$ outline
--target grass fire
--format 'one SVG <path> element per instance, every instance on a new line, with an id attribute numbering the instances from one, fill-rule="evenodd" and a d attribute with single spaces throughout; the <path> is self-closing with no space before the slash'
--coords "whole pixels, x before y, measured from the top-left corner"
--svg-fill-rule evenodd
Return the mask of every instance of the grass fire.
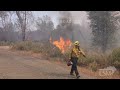
<path id="1" fill-rule="evenodd" d="M 70 39 L 65 40 L 63 37 L 59 37 L 61 38 L 58 40 L 52 41 L 52 38 L 50 38 L 50 42 L 61 50 L 62 53 L 64 53 L 72 43 L 70 40 Z"/>
<path id="2" fill-rule="evenodd" d="M 115 73 L 108 78 L 120 78 L 120 11 L 0 11 L 0 67 L 0 71 L 1 73 L 0 78 L 6 76 L 4 77 L 10 78 L 15 77 L 13 78 L 21 77 L 40 78 L 45 78 L 49 78 L 49 76 L 55 78 L 66 78 L 70 69 L 66 64 L 68 61 L 75 62 L 71 65 L 75 65 L 75 70 L 78 64 L 79 71 L 84 73 L 82 77 L 89 75 L 99 78 L 98 74 L 100 69 L 105 70 L 109 67 L 115 68 L 116 69 Z M 86 54 L 81 56 L 82 51 Z"/>

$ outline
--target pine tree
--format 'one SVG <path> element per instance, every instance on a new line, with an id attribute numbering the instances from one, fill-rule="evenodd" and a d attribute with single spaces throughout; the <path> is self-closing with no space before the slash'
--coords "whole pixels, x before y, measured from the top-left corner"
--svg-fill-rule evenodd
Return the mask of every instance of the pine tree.
<path id="1" fill-rule="evenodd" d="M 114 17 L 112 14 L 112 12 L 108 11 L 90 11 L 88 12 L 90 21 L 91 21 L 90 26 L 92 29 L 93 39 L 92 37 L 93 42 L 92 44 L 93 46 L 97 46 L 101 48 L 102 52 L 104 53 L 108 48 L 113 46 L 115 42 L 115 38 L 114 36 L 116 29 Z"/>

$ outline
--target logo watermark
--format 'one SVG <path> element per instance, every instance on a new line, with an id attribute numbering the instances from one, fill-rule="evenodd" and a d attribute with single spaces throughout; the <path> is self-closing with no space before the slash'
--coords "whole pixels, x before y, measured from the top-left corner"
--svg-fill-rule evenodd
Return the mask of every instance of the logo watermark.
<path id="1" fill-rule="evenodd" d="M 111 76 L 115 73 L 116 69 L 117 68 L 111 66 L 103 69 L 99 69 L 99 75 L 102 76 Z"/>
<path id="2" fill-rule="evenodd" d="M 61 19 L 60 18 L 59 23 L 71 23 L 73 21 L 70 19 Z"/>

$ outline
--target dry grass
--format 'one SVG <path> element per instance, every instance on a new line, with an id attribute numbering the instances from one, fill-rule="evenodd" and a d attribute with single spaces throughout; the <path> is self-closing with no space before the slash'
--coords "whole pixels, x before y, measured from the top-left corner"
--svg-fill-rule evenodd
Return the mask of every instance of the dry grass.
<path id="1" fill-rule="evenodd" d="M 46 42 L 36 42 L 26 41 L 24 42 L 18 42 L 12 45 L 12 49 L 26 51 L 31 51 L 35 53 L 41 53 L 49 57 L 57 57 L 60 56 L 58 57 L 62 56 L 62 54 L 60 50 L 56 47 L 50 43 Z"/>
<path id="2" fill-rule="evenodd" d="M 12 43 L 14 42 L 5 41 L 7 42 L 4 41 L 0 41 L 0 46 L 6 46 L 14 44 Z"/>
<path id="3" fill-rule="evenodd" d="M 86 55 L 87 57 L 85 58 L 81 56 L 79 59 L 78 64 L 79 66 L 84 67 L 85 67 L 92 70 L 93 71 L 98 71 L 100 69 L 107 68 L 105 67 L 111 66 L 115 66 L 118 70 L 119 72 L 120 68 L 120 49 L 116 49 L 111 53 L 103 54 L 99 52 L 93 52 L 89 51 L 89 53 L 87 50 Z M 18 42 L 12 45 L 12 49 L 20 50 L 25 51 L 30 51 L 36 53 L 41 53 L 47 57 L 53 58 L 55 61 L 57 57 L 59 59 L 63 61 L 65 60 L 63 59 L 68 59 L 70 54 L 70 50 L 72 49 L 68 49 L 63 55 L 61 52 L 58 48 L 51 44 L 47 42 L 36 42 L 26 41 L 24 42 Z"/>

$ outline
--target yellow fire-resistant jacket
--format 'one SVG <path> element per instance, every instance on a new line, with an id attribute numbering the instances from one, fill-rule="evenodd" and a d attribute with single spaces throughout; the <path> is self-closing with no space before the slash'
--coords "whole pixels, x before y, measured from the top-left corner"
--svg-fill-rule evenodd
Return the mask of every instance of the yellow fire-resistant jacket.
<path id="1" fill-rule="evenodd" d="M 70 58 L 73 57 L 77 57 L 77 58 L 82 55 L 85 56 L 85 54 L 81 49 L 74 47 L 73 48 L 71 52 L 70 57 Z"/>

